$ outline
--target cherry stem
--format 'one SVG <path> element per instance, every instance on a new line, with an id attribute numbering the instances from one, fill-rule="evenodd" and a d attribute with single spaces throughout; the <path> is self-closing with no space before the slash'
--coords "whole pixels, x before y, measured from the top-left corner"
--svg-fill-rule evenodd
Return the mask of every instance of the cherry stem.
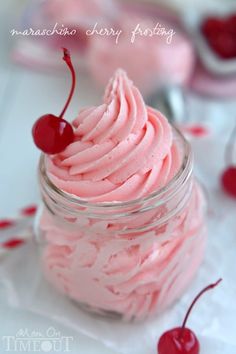
<path id="1" fill-rule="evenodd" d="M 233 153 L 234 141 L 236 134 L 236 124 L 232 131 L 232 133 L 231 133 L 225 149 L 225 160 L 227 165 L 229 166 L 233 165 Z"/>
<path id="2" fill-rule="evenodd" d="M 75 88 L 75 84 L 76 80 L 75 71 L 73 65 L 71 61 L 70 52 L 65 48 L 63 48 L 63 52 L 64 54 L 63 59 L 66 63 L 70 70 L 72 77 L 72 83 L 70 92 L 68 98 L 62 111 L 60 115 L 59 114 L 59 118 L 62 118 L 64 115 L 69 105 L 73 95 Z"/>
<path id="3" fill-rule="evenodd" d="M 216 287 L 222 280 L 221 277 L 220 279 L 215 282 L 216 283 L 211 284 L 206 287 L 201 291 L 199 293 L 195 298 L 191 304 L 187 312 L 182 325 L 181 328 L 181 330 L 179 338 L 181 338 L 183 334 L 186 324 L 187 321 L 191 311 L 192 311 L 192 309 L 200 297 L 206 292 Z"/>

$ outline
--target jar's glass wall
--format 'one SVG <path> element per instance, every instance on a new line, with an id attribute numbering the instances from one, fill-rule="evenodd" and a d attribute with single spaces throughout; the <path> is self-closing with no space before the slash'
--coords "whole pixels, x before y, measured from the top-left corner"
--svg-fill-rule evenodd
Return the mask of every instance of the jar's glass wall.
<path id="1" fill-rule="evenodd" d="M 205 201 L 201 189 L 192 176 L 192 158 L 189 146 L 179 134 L 178 139 L 183 148 L 183 159 L 181 168 L 177 176 L 163 189 L 146 198 L 124 203 L 112 203 L 100 205 L 89 204 L 74 197 L 63 193 L 52 185 L 46 174 L 42 157 L 40 167 L 40 183 L 43 200 L 43 210 L 39 220 L 39 231 L 40 237 L 43 241 L 42 262 L 45 274 L 48 280 L 69 297 L 88 309 L 99 313 L 112 314 L 116 313 L 126 319 L 136 318 L 141 319 L 162 311 L 180 296 L 195 274 L 203 258 L 206 238 L 205 217 Z"/>

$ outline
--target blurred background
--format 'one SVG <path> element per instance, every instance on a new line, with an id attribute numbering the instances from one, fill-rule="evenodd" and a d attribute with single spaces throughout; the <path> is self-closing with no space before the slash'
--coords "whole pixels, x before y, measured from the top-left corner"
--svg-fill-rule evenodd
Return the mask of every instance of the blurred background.
<path id="1" fill-rule="evenodd" d="M 216 134 L 223 133 L 226 141 L 235 123 L 236 69 L 236 9 L 234 0 L 167 0 L 124 1 L 118 0 L 35 0 L 27 1 L 9 0 L 0 4 L 0 40 L 1 46 L 0 69 L 0 103 L 1 107 L 0 128 L 1 167 L 0 172 L 0 215 L 5 216 L 14 213 L 23 205 L 37 202 L 38 198 L 36 174 L 37 159 L 39 155 L 32 142 L 31 129 L 33 122 L 40 116 L 48 112 L 59 112 L 67 96 L 69 86 L 68 73 L 61 58 L 61 47 L 65 46 L 71 51 L 78 76 L 76 93 L 67 113 L 67 119 L 72 121 L 81 107 L 98 103 L 103 93 L 104 86 L 116 68 L 122 66 L 144 95 L 146 102 L 157 107 L 178 125 L 202 124 Z M 122 31 L 117 44 L 114 36 L 87 35 L 86 30 L 92 30 L 97 22 L 97 29 L 118 30 Z M 56 24 L 58 30 L 76 31 L 77 35 L 29 35 L 30 28 L 34 31 L 52 30 Z M 131 34 L 139 23 L 141 31 L 135 38 L 135 42 L 131 44 Z M 155 26 L 160 31 L 158 36 L 153 34 Z M 144 35 L 146 28 L 152 36 Z M 18 35 L 13 35 L 14 31 L 18 31 Z"/>

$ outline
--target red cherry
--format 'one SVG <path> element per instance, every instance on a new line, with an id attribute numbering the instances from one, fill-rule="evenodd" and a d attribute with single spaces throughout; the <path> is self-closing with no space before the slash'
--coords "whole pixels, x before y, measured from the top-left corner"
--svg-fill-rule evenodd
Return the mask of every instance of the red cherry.
<path id="1" fill-rule="evenodd" d="M 73 95 L 75 87 L 75 72 L 71 60 L 69 52 L 67 49 L 63 48 L 64 53 L 63 60 L 65 61 L 71 72 L 72 78 L 72 84 L 70 92 L 68 98 L 64 107 L 61 113 L 58 117 L 52 114 L 47 114 L 42 116 L 37 120 L 33 126 L 32 131 L 33 138 L 36 146 L 40 149 L 45 153 L 50 154 L 54 154 L 62 152 L 69 144 L 73 142 L 74 136 L 73 129 L 70 123 L 62 118 L 67 109 Z"/>
<path id="2" fill-rule="evenodd" d="M 207 291 L 214 288 L 216 286 L 223 280 L 219 279 L 218 281 L 205 287 L 195 298 L 191 304 L 187 312 L 183 322 L 182 326 L 170 330 L 166 332 L 161 336 L 157 345 L 157 353 L 160 354 L 199 354 L 200 350 L 200 345 L 198 340 L 196 336 L 193 331 L 185 327 L 190 313 L 193 307 L 200 297 Z"/>
<path id="3" fill-rule="evenodd" d="M 236 30 L 236 16 L 235 14 L 225 19 L 222 19 L 214 17 L 209 17 L 203 22 L 201 26 L 201 30 L 207 41 L 209 45 L 221 58 L 226 59 L 230 59 L 236 57 L 236 44 L 235 40 Z"/>
<path id="4" fill-rule="evenodd" d="M 38 119 L 33 126 L 32 132 L 34 139 L 35 145 L 45 153 L 50 154 L 54 154 L 62 152 L 73 140 L 74 136 L 73 129 L 71 125 L 65 120 L 57 117 L 51 114 L 46 114 Z"/>
<path id="5" fill-rule="evenodd" d="M 166 332 L 162 335 L 158 344 L 158 353 L 161 354 L 199 354 L 200 347 L 199 342 L 197 338 L 193 332 L 190 329 L 186 328 L 182 331 L 182 328 L 178 327 L 180 328 L 175 328 Z"/>
<path id="6" fill-rule="evenodd" d="M 226 166 L 228 166 L 224 171 L 221 176 L 221 183 L 222 187 L 224 190 L 226 192 L 231 196 L 235 198 L 236 196 L 236 166 L 233 161 L 234 161 L 234 149 L 236 133 L 236 126 L 235 124 L 234 128 L 231 133 L 226 145 L 225 150 L 225 158 Z"/>
<path id="7" fill-rule="evenodd" d="M 229 195 L 235 198 L 236 198 L 236 166 L 230 166 L 224 171 L 221 178 L 221 182 L 224 189 Z"/>

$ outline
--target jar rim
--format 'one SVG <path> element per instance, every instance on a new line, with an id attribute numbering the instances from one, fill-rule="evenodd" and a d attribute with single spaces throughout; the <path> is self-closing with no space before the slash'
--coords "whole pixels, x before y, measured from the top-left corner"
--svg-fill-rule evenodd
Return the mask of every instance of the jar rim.
<path id="1" fill-rule="evenodd" d="M 156 198 L 161 199 L 161 204 L 166 201 L 161 198 L 166 194 L 168 195 L 168 191 L 172 190 L 174 186 L 183 181 L 191 174 L 192 170 L 192 149 L 189 143 L 181 132 L 175 127 L 172 124 L 171 126 L 174 132 L 180 140 L 183 145 L 184 150 L 183 159 L 180 167 L 178 171 L 170 180 L 166 185 L 144 197 L 134 199 L 127 201 L 99 202 L 90 202 L 75 195 L 64 191 L 57 187 L 52 181 L 49 177 L 46 171 L 45 164 L 45 154 L 41 154 L 40 158 L 39 167 L 40 176 L 46 184 L 53 192 L 55 194 L 62 198 L 66 201 L 81 207 L 94 209 L 96 210 L 109 209 L 109 210 L 114 208 L 117 209 L 127 207 L 131 207 L 136 205 L 142 203 L 148 202 Z"/>

